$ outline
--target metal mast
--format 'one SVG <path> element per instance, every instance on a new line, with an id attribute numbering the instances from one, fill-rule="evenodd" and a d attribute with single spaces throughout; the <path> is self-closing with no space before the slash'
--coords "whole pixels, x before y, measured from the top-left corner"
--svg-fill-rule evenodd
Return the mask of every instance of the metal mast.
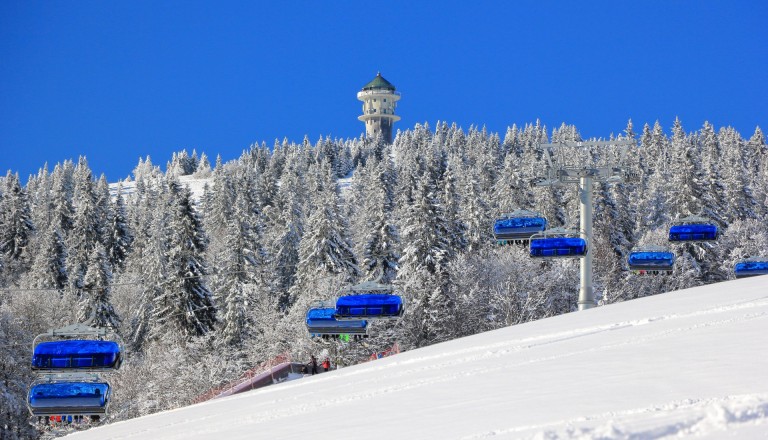
<path id="1" fill-rule="evenodd" d="M 580 285 L 578 307 L 580 311 L 596 306 L 593 283 L 592 268 L 592 232 L 593 214 L 592 195 L 593 181 L 608 183 L 622 182 L 630 176 L 626 166 L 626 158 L 628 147 L 636 144 L 633 140 L 574 142 L 568 141 L 539 145 L 544 151 L 547 162 L 545 176 L 534 180 L 533 186 L 557 186 L 567 184 L 578 184 L 580 207 L 580 226 L 581 236 L 588 242 L 587 253 L 580 261 Z"/>

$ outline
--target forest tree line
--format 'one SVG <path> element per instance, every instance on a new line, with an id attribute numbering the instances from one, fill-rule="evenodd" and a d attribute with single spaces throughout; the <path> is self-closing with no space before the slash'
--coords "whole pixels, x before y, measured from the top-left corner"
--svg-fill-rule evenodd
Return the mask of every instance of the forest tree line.
<path id="1" fill-rule="evenodd" d="M 148 158 L 140 159 L 130 178 L 111 188 L 105 177 L 95 178 L 85 157 L 43 168 L 23 185 L 18 175 L 8 172 L 0 181 L 0 428 L 3 438 L 30 438 L 36 435 L 27 421 L 26 388 L 34 378 L 30 368 L 31 342 L 38 333 L 80 321 L 111 328 L 125 343 L 126 359 L 122 369 L 111 378 L 113 397 L 110 420 L 121 420 L 186 405 L 203 392 L 239 376 L 246 369 L 284 353 L 303 363 L 311 354 L 328 353 L 337 364 L 351 365 L 396 343 L 405 350 L 576 310 L 579 283 L 578 260 L 542 261 L 530 259 L 524 245 L 497 246 L 492 234 L 493 219 L 520 207 L 544 213 L 550 226 L 577 227 L 579 213 L 576 187 L 534 187 L 530 181 L 543 175 L 546 165 L 539 143 L 582 140 L 576 127 L 566 125 L 550 130 L 538 122 L 508 129 L 504 137 L 473 127 L 468 130 L 444 123 L 419 125 L 398 133 L 392 146 L 377 139 L 321 140 L 254 145 L 235 160 L 211 164 L 205 154 L 175 153 L 163 171 Z M 697 131 L 687 133 L 676 119 L 668 136 L 658 122 L 636 134 L 631 121 L 619 137 L 637 140 L 627 157 L 637 179 L 615 184 L 596 184 L 593 240 L 595 288 L 601 305 L 731 279 L 733 264 L 744 257 L 768 255 L 768 148 L 760 127 L 747 139 L 730 127 L 716 129 L 707 122 Z M 374 323 L 365 342 L 315 341 L 308 337 L 303 316 L 314 301 L 334 299 L 342 287 L 364 280 L 393 284 L 406 303 L 406 315 L 397 322 Z M 626 258 L 634 246 L 665 243 L 670 221 L 692 214 L 707 216 L 723 229 L 716 243 L 674 245 L 677 261 L 673 276 L 636 276 L 627 271 Z M 206 180 L 204 191 L 196 195 L 183 183 L 192 178 Z"/>

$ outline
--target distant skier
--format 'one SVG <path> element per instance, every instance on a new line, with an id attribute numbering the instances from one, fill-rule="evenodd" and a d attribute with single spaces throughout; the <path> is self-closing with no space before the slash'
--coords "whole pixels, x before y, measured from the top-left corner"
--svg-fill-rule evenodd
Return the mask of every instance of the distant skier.
<path id="1" fill-rule="evenodd" d="M 330 361 L 328 357 L 326 357 L 322 364 L 322 368 L 323 367 L 325 372 L 327 372 L 330 368 Z"/>
<path id="2" fill-rule="evenodd" d="M 317 361 L 314 355 L 311 355 L 310 366 L 312 376 L 313 375 L 318 373 L 317 368 Z"/>

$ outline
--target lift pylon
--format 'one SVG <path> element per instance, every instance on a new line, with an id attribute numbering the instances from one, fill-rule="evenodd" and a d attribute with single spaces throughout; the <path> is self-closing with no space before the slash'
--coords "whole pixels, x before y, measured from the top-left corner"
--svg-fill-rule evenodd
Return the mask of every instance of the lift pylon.
<path id="1" fill-rule="evenodd" d="M 533 186 L 558 186 L 568 184 L 578 184 L 580 207 L 580 228 L 582 236 L 588 243 L 592 243 L 592 219 L 593 215 L 592 198 L 593 182 L 614 183 L 631 179 L 635 176 L 629 171 L 626 162 L 628 148 L 635 145 L 635 141 L 631 139 L 622 140 L 573 142 L 569 141 L 539 145 L 543 150 L 548 165 L 543 176 L 532 181 Z M 580 288 L 578 306 L 580 311 L 596 306 L 592 276 L 592 251 L 589 247 L 586 254 L 580 261 Z"/>

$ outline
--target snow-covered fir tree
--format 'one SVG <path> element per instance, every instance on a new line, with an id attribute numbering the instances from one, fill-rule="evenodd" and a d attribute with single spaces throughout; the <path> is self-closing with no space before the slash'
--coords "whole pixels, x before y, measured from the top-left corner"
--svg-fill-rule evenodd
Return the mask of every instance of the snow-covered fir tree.
<path id="1" fill-rule="evenodd" d="M 730 215 L 726 218 L 727 221 L 744 220 L 751 218 L 755 218 L 762 209 L 757 207 L 758 204 L 754 196 L 754 191 L 751 185 L 745 158 L 749 156 L 747 145 L 734 129 L 729 127 L 720 130 L 718 137 L 719 142 L 723 144 L 722 159 L 723 166 L 722 179 L 724 198 L 727 201 Z"/>
<path id="2" fill-rule="evenodd" d="M 466 229 L 464 234 L 466 241 L 466 250 L 471 253 L 476 252 L 485 247 L 491 242 L 491 231 L 487 224 L 490 217 L 491 211 L 485 197 L 482 180 L 484 180 L 475 174 L 476 170 L 467 170 L 462 177 L 461 197 L 463 201 L 461 205 L 460 214 L 461 223 Z"/>
<path id="3" fill-rule="evenodd" d="M 29 273 L 27 277 L 27 284 L 30 288 L 64 290 L 68 285 L 68 276 L 66 268 L 67 253 L 64 241 L 59 231 L 58 227 L 55 223 L 51 223 L 43 234 L 40 246 L 35 256 Z"/>
<path id="4" fill-rule="evenodd" d="M 81 288 L 84 276 L 89 264 L 88 259 L 100 238 L 100 228 L 96 204 L 96 196 L 94 190 L 94 184 L 91 171 L 85 158 L 81 157 L 75 170 L 74 177 L 74 185 L 73 204 L 75 209 L 72 228 L 67 240 L 68 256 L 67 270 L 71 286 L 75 289 Z"/>
<path id="5" fill-rule="evenodd" d="M 220 300 L 221 318 L 220 322 L 223 341 L 229 344 L 242 344 L 247 338 L 249 332 L 253 331 L 253 319 L 251 310 L 256 299 L 251 296 L 255 293 L 266 293 L 268 290 L 263 277 L 266 263 L 266 252 L 261 243 L 258 218 L 249 208 L 244 194 L 237 201 L 234 214 L 227 226 L 227 231 L 224 241 L 226 245 L 221 252 L 221 273 L 216 276 L 217 283 L 216 293 Z"/>
<path id="6" fill-rule="evenodd" d="M 68 161 L 63 164 L 57 164 L 52 173 L 52 204 L 51 209 L 52 211 L 50 221 L 56 224 L 64 238 L 68 237 L 69 232 L 74 224 L 74 208 L 72 204 L 72 196 L 74 189 L 74 185 L 72 179 L 72 163 Z"/>
<path id="7" fill-rule="evenodd" d="M 459 156 L 454 155 L 449 158 L 445 172 L 442 174 L 439 195 L 443 209 L 443 213 L 448 229 L 448 233 L 447 237 L 450 241 L 449 246 L 459 252 L 466 248 L 468 240 L 467 225 L 462 217 L 462 206 L 466 201 L 465 197 L 467 195 L 460 190 L 461 180 L 461 174 L 466 171 Z"/>
<path id="8" fill-rule="evenodd" d="M 25 269 L 25 264 L 22 260 L 25 256 L 25 251 L 30 242 L 32 233 L 35 229 L 33 223 L 26 191 L 22 188 L 17 174 L 13 174 L 9 171 L 4 179 L 4 186 L 2 190 L 2 199 L 0 199 L 0 250 L 8 267 L 18 266 L 17 271 Z"/>
<path id="9" fill-rule="evenodd" d="M 111 301 L 111 285 L 112 271 L 102 243 L 97 243 L 91 253 L 87 270 L 84 276 L 82 288 L 84 292 L 79 316 L 80 322 L 87 322 L 90 326 L 100 328 L 109 328 L 118 332 L 121 320 L 113 308 Z"/>
<path id="10" fill-rule="evenodd" d="M 204 254 L 207 244 L 207 238 L 193 206 L 189 188 L 182 185 L 172 177 L 168 182 L 168 194 L 164 202 L 168 211 L 167 223 L 163 229 L 161 239 L 167 243 L 165 280 L 161 293 L 155 298 L 153 311 L 156 333 L 184 340 L 191 337 L 204 335 L 213 329 L 216 322 L 216 310 L 211 293 L 208 289 L 205 277 L 207 270 L 205 264 Z"/>
<path id="11" fill-rule="evenodd" d="M 209 178 L 212 172 L 210 162 L 207 155 L 203 152 L 200 157 L 197 167 L 193 175 L 197 178 Z"/>
<path id="12" fill-rule="evenodd" d="M 106 249 L 109 260 L 115 271 L 121 271 L 125 266 L 125 262 L 133 242 L 133 233 L 130 228 L 127 216 L 127 212 L 122 192 L 123 192 L 122 185 L 118 184 L 114 201 L 111 218 L 108 218 L 107 230 L 109 238 L 105 240 L 109 245 Z"/>
<path id="13" fill-rule="evenodd" d="M 269 221 L 267 242 L 270 250 L 273 269 L 276 276 L 276 286 L 280 293 L 280 307 L 285 310 L 289 306 L 290 302 L 288 290 L 293 285 L 299 259 L 299 244 L 303 235 L 304 211 L 303 194 L 306 192 L 303 177 L 291 170 L 289 170 L 281 176 L 279 188 L 275 197 L 275 204 L 264 211 Z"/>
<path id="14" fill-rule="evenodd" d="M 409 343 L 418 346 L 436 342 L 445 334 L 441 331 L 446 322 L 450 321 L 452 305 L 447 297 L 448 265 L 452 256 L 452 251 L 449 244 L 448 227 L 436 194 L 435 184 L 427 171 L 421 179 L 419 186 L 414 192 L 414 199 L 401 220 L 401 232 L 403 247 L 397 278 L 398 284 L 409 300 L 409 313 L 405 318 L 415 328 Z"/>
<path id="15" fill-rule="evenodd" d="M 388 158 L 379 161 L 375 158 L 369 159 L 368 166 L 372 168 L 370 176 L 373 180 L 369 184 L 373 191 L 360 201 L 363 205 L 361 210 L 364 216 L 361 261 L 362 259 L 362 268 L 366 273 L 366 279 L 385 284 L 391 283 L 396 276 L 399 240 L 393 219 L 394 197 L 393 191 L 394 185 L 394 171 Z"/>
<path id="16" fill-rule="evenodd" d="M 296 281 L 291 290 L 291 302 L 296 302 L 303 292 L 311 288 L 315 279 L 340 274 L 344 280 L 353 281 L 359 274 L 359 268 L 350 242 L 346 234 L 347 226 L 346 220 L 340 215 L 338 190 L 335 183 L 322 189 L 315 199 L 317 207 L 307 220 L 307 229 L 301 240 L 298 251 L 299 260 L 296 271 Z M 324 172 L 328 174 L 332 172 L 329 162 L 324 161 L 320 166 Z"/>
<path id="17" fill-rule="evenodd" d="M 133 348 L 138 351 L 143 349 L 147 341 L 151 339 L 157 340 L 163 334 L 157 323 L 159 318 L 155 313 L 155 307 L 164 293 L 166 287 L 167 255 L 167 243 L 162 240 L 166 216 L 159 212 L 157 216 L 146 216 L 146 232 L 138 235 L 137 245 L 133 247 L 127 265 L 127 272 L 133 271 L 138 274 L 139 287 L 131 319 L 131 338 L 130 342 Z M 145 201 L 147 206 L 157 206 L 158 201 L 151 196 L 155 192 L 149 192 Z"/>

